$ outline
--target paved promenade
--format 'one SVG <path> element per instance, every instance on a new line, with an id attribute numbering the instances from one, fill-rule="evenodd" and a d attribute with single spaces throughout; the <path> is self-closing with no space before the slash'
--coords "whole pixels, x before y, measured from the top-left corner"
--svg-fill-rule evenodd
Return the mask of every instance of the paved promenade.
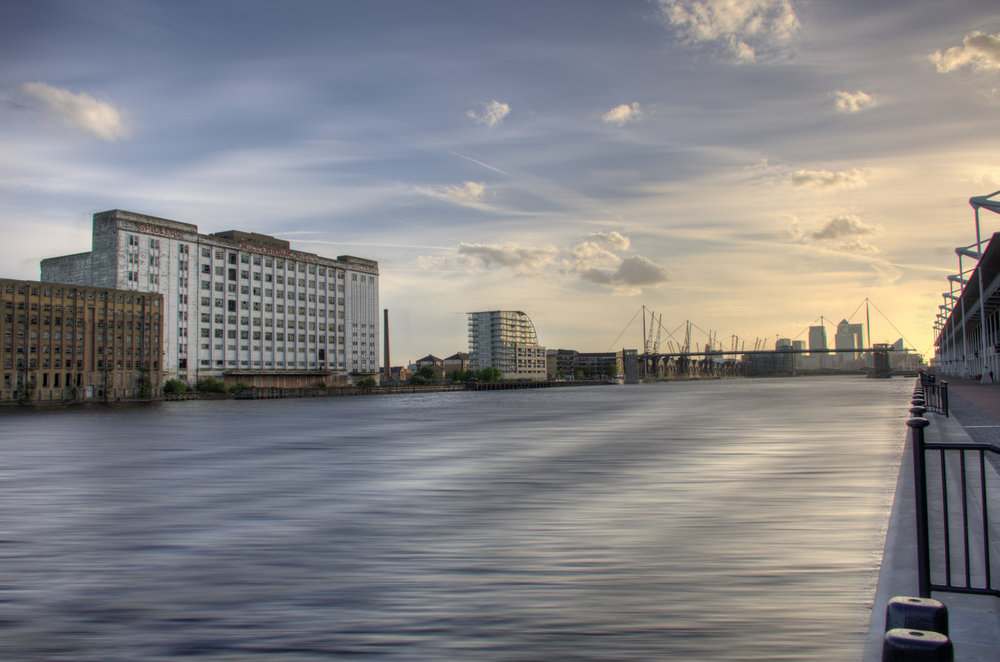
<path id="1" fill-rule="evenodd" d="M 886 603 L 894 596 L 917 596 L 917 561 L 911 442 L 908 438 L 901 464 L 872 614 L 870 631 L 864 658 L 866 662 L 880 662 Z M 930 424 L 925 430 L 925 440 L 961 443 L 970 441 L 1000 445 L 1000 384 L 983 384 L 958 380 L 948 380 L 951 418 L 927 413 Z M 949 609 L 950 634 L 955 649 L 955 662 L 980 662 L 988 660 L 1000 660 L 1000 598 L 936 592 L 931 597 L 944 603 Z M 993 522 L 1000 516 L 1000 493 L 990 492 L 989 499 Z M 1000 549 L 1000 532 L 993 530 L 991 534 L 991 550 Z"/>

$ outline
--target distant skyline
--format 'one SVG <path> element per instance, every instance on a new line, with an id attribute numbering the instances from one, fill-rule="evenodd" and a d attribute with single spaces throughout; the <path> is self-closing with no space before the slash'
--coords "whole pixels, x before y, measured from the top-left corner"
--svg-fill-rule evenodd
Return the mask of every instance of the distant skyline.
<path id="1" fill-rule="evenodd" d="M 0 4 L 0 137 L 0 263 L 4 277 L 37 279 L 43 257 L 90 250 L 91 214 L 116 208 L 197 224 L 203 234 L 237 228 L 289 239 L 294 248 L 330 256 L 352 254 L 380 261 L 381 306 L 390 310 L 393 364 L 467 350 L 467 311 L 510 309 L 528 313 L 544 346 L 593 351 L 642 346 L 641 323 L 615 341 L 642 305 L 659 313 L 670 330 L 689 320 L 721 339 L 804 339 L 819 317 L 862 323 L 867 296 L 896 328 L 872 313 L 872 341 L 893 343 L 900 335 L 924 354 L 932 350 L 932 326 L 949 274 L 958 271 L 954 248 L 976 240 L 969 198 L 1000 190 L 1000 9 L 995 0 L 794 1 L 790 0 L 364 1 L 212 2 L 120 0 L 14 0 Z M 1000 228 L 1000 215 L 982 213 L 984 237 Z"/>

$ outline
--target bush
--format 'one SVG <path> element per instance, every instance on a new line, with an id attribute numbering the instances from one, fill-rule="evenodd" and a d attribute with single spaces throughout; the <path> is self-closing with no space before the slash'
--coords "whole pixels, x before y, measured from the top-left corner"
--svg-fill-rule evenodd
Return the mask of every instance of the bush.
<path id="1" fill-rule="evenodd" d="M 202 379 L 198 382 L 197 389 L 199 392 L 210 393 L 227 393 L 229 389 L 223 381 L 219 379 L 211 377 L 207 377 Z"/>
<path id="2" fill-rule="evenodd" d="M 234 384 L 232 388 L 249 388 L 251 387 L 250 383 L 249 383 L 245 381 L 239 381 Z"/>
<path id="3" fill-rule="evenodd" d="M 181 395 L 187 392 L 187 385 L 182 381 L 178 379 L 168 379 L 163 386 L 163 393 L 166 395 Z"/>
<path id="4" fill-rule="evenodd" d="M 366 389 L 376 387 L 377 383 L 375 379 L 371 377 L 368 377 L 363 379 L 358 382 L 357 386 L 361 388 Z"/>
<path id="5" fill-rule="evenodd" d="M 410 377 L 409 382 L 412 385 L 422 385 L 426 383 L 427 379 L 419 374 L 415 374 Z"/>

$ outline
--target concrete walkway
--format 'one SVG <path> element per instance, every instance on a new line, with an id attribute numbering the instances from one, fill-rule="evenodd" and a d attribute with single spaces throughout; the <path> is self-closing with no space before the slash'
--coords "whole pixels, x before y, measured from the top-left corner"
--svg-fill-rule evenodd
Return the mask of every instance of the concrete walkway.
<path id="1" fill-rule="evenodd" d="M 884 631 L 885 605 L 893 596 L 918 596 L 915 526 L 914 484 L 911 441 L 909 435 L 901 463 L 874 603 L 864 661 L 879 662 Z M 965 443 L 972 441 L 1000 445 L 1000 384 L 984 384 L 948 379 L 951 417 L 928 413 L 924 416 L 931 422 L 925 430 L 925 441 Z M 946 605 L 949 611 L 950 633 L 954 648 L 956 662 L 978 662 L 1000 659 L 1000 598 L 936 592 L 931 596 Z M 1000 488 L 994 482 L 988 493 L 992 521 L 1000 521 Z M 995 528 L 991 531 L 991 550 L 1000 550 L 1000 535 Z M 943 573 L 942 569 L 932 565 L 932 576 Z M 950 471 L 949 486 L 958 472 Z M 994 575 L 1000 573 L 1000 565 L 995 565 Z"/>

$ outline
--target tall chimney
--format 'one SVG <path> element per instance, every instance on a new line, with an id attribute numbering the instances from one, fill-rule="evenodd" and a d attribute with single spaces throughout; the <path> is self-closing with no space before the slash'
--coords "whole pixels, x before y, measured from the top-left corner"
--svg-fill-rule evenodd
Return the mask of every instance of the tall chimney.
<path id="1" fill-rule="evenodd" d="M 383 366 L 384 379 L 387 384 L 391 378 L 390 346 L 389 331 L 389 313 L 387 307 L 384 311 L 384 368 Z"/>

